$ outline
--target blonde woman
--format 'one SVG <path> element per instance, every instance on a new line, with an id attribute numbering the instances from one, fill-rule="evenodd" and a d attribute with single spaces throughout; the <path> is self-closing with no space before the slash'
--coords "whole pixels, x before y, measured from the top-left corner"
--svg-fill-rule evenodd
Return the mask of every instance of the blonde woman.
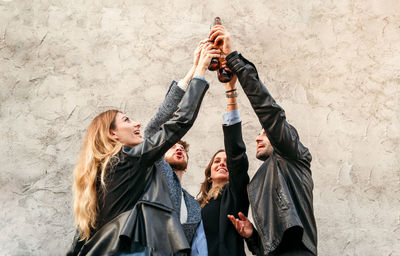
<path id="1" fill-rule="evenodd" d="M 140 132 L 141 124 L 134 121 L 124 114 L 116 110 L 109 110 L 98 115 L 90 124 L 85 137 L 79 160 L 74 172 L 74 182 L 73 186 L 75 222 L 78 230 L 77 235 L 69 255 L 112 255 L 127 254 L 135 252 L 165 254 L 185 252 L 190 249 L 169 194 L 167 185 L 160 172 L 154 163 L 190 129 L 198 113 L 204 94 L 208 88 L 208 82 L 203 78 L 211 59 L 220 55 L 218 50 L 212 49 L 212 45 L 204 44 L 201 50 L 198 63 L 194 70 L 193 77 L 190 82 L 174 116 L 168 121 L 154 134 L 148 138 L 143 139 Z"/>
<path id="2" fill-rule="evenodd" d="M 238 113 L 238 109 L 236 100 L 237 94 L 235 84 L 237 79 L 235 75 L 230 82 L 225 84 L 227 103 L 227 113 L 223 115 L 224 123 L 223 128 L 225 149 L 218 150 L 213 156 L 205 170 L 205 179 L 201 186 L 199 201 L 202 208 L 202 218 L 206 237 L 209 256 L 227 255 L 232 256 L 245 256 L 243 237 L 238 234 L 228 218 L 228 214 L 235 214 L 239 212 L 247 214 L 249 205 L 246 188 L 249 181 L 249 177 L 247 173 L 248 167 L 248 163 L 245 146 L 242 139 L 241 128 L 241 121 Z M 226 67 L 224 62 L 222 67 Z"/>

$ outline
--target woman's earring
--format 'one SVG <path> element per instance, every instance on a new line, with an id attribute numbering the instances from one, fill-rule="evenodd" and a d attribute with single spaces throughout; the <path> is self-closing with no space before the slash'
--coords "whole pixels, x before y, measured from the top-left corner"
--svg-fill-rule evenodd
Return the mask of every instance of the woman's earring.
<path id="1" fill-rule="evenodd" d="M 207 180 L 208 183 L 212 183 L 212 181 L 211 177 L 208 177 Z"/>

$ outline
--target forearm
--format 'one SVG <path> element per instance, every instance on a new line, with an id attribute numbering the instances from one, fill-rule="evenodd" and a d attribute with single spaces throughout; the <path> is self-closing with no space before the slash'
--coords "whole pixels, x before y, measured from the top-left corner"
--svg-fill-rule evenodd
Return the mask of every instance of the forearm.
<path id="1" fill-rule="evenodd" d="M 149 137 L 155 134 L 160 128 L 160 126 L 170 119 L 175 111 L 177 110 L 177 107 L 181 100 L 193 76 L 197 65 L 193 65 L 187 73 L 184 78 L 177 83 L 173 81 L 164 99 L 157 112 L 147 125 L 144 133 L 144 137 Z"/>
<path id="2" fill-rule="evenodd" d="M 233 78 L 234 81 L 227 83 L 225 83 L 225 94 L 227 102 L 227 107 L 226 111 L 228 112 L 233 110 L 237 110 L 238 109 L 237 98 L 236 82 L 236 78 Z"/>
<path id="3" fill-rule="evenodd" d="M 238 110 L 237 98 L 236 83 L 237 79 L 235 75 L 232 80 L 225 84 L 225 94 L 227 105 L 227 113 L 223 114 L 224 123 L 223 127 L 224 135 L 224 141 L 227 158 L 227 166 L 230 173 L 229 177 L 230 181 L 230 188 L 238 200 L 243 194 L 247 199 L 246 186 L 249 181 L 247 173 L 248 167 L 248 162 L 245 145 L 242 138 L 241 121 Z M 244 211 L 244 208 L 239 210 Z"/>
<path id="4" fill-rule="evenodd" d="M 264 128 L 270 128 L 275 121 L 273 120 L 281 117 L 281 113 L 284 113 L 283 109 L 277 105 L 275 101 L 266 88 L 260 80 L 255 66 L 240 55 L 236 51 L 227 56 L 227 64 L 230 69 L 237 75 L 240 83 L 243 89 L 259 119 Z"/>
<path id="5" fill-rule="evenodd" d="M 189 84 L 194 75 L 196 69 L 196 65 L 193 65 L 191 68 L 182 80 L 187 84 Z"/>
<path id="6" fill-rule="evenodd" d="M 223 126 L 224 137 L 224 141 L 225 149 L 227 157 L 227 166 L 229 173 L 229 188 L 234 198 L 237 202 L 236 204 L 238 208 L 236 211 L 238 212 L 240 211 L 247 215 L 248 209 L 248 200 L 246 187 L 249 182 L 248 169 L 248 160 L 246 152 L 246 148 L 242 138 L 241 126 L 241 122 L 228 126 Z"/>
<path id="7" fill-rule="evenodd" d="M 162 125 L 160 130 L 152 136 L 146 139 L 140 144 L 132 148 L 124 147 L 124 152 L 131 156 L 143 157 L 146 162 L 150 164 L 160 157 L 173 145 L 180 139 L 183 137 L 193 124 L 196 118 L 203 98 L 205 93 L 208 88 L 208 83 L 200 79 L 192 79 L 187 90 L 178 106 L 177 110 L 174 114 L 173 118 Z"/>
<path id="8" fill-rule="evenodd" d="M 172 117 L 174 112 L 176 111 L 179 104 L 185 92 L 179 87 L 175 81 L 173 81 L 164 99 L 157 112 L 149 122 L 146 127 L 144 133 L 144 138 L 148 138 L 155 134 L 160 129 L 161 125 L 168 121 Z"/>
<path id="9" fill-rule="evenodd" d="M 255 66 L 236 52 L 232 52 L 227 58 L 227 64 L 238 77 L 240 83 L 254 110 L 272 145 L 279 153 L 290 157 L 297 158 L 304 151 L 304 147 L 299 142 L 297 131 L 286 120 L 285 112 L 275 101 L 267 89 L 260 80 Z"/>

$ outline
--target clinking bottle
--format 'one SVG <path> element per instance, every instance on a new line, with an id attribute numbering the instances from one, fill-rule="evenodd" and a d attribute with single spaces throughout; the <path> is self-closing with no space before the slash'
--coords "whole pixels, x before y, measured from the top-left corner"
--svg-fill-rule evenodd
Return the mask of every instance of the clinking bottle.
<path id="1" fill-rule="evenodd" d="M 234 74 L 230 71 L 224 68 L 221 68 L 221 63 L 225 60 L 225 56 L 223 55 L 222 54 L 220 58 L 212 58 L 212 59 L 208 68 L 211 71 L 219 70 L 217 72 L 218 76 L 218 80 L 222 83 L 226 83 L 228 82 L 232 79 L 233 75 Z M 220 17 L 215 17 L 212 26 L 218 25 L 222 25 L 222 23 Z"/>

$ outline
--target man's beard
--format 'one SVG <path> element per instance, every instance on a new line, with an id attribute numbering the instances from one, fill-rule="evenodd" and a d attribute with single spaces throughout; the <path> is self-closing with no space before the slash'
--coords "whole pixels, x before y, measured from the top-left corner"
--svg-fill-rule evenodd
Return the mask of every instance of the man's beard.
<path id="1" fill-rule="evenodd" d="M 264 161 L 270 156 L 265 152 L 257 152 L 256 154 L 256 158 L 262 161 Z"/>
<path id="2" fill-rule="evenodd" d="M 270 155 L 271 155 L 273 151 L 273 147 L 271 145 L 267 145 L 267 147 L 260 151 L 256 153 L 256 158 L 262 161 L 263 161 L 267 160 Z"/>
<path id="3" fill-rule="evenodd" d="M 185 168 L 186 170 L 188 164 L 187 161 L 177 161 L 173 160 L 169 162 L 167 161 L 170 165 L 172 169 L 179 171 L 185 171 Z"/>

